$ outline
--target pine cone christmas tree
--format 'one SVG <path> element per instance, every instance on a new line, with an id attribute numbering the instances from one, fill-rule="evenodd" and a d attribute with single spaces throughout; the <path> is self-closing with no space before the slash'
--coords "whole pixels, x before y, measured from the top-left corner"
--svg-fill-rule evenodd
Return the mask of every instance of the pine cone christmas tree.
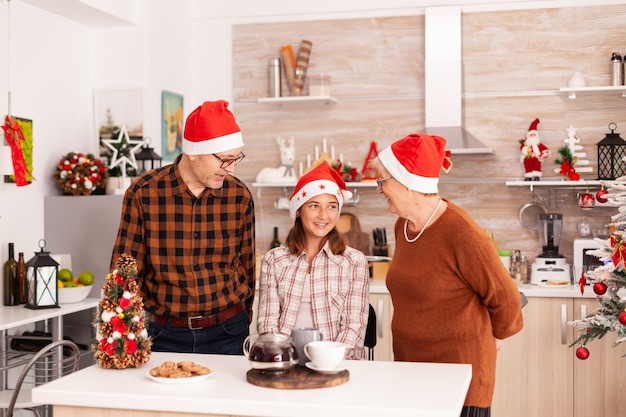
<path id="1" fill-rule="evenodd" d="M 117 368 L 138 367 L 148 362 L 151 351 L 151 340 L 147 333 L 143 312 L 144 307 L 142 299 L 139 294 L 139 288 L 136 281 L 137 268 L 135 259 L 127 254 L 122 254 L 116 262 L 116 267 L 111 273 L 107 274 L 106 281 L 103 287 L 103 297 L 98 306 L 98 310 L 94 325 L 96 329 L 96 342 L 92 347 L 96 361 L 104 368 Z"/>
<path id="2" fill-rule="evenodd" d="M 585 290 L 585 286 L 588 281 L 592 284 L 591 288 L 597 296 L 600 306 L 584 318 L 567 323 L 580 332 L 578 336 L 569 346 L 577 346 L 576 353 L 579 359 L 586 359 L 591 354 L 585 345 L 596 338 L 601 338 L 609 332 L 614 332 L 618 339 L 613 343 L 614 347 L 626 341 L 626 297 L 623 291 L 626 287 L 626 177 L 620 177 L 608 186 L 608 192 L 605 196 L 612 205 L 618 207 L 618 214 L 612 216 L 611 228 L 614 229 L 604 248 L 586 251 L 587 254 L 599 258 L 603 264 L 592 271 L 587 271 L 581 276 L 579 282 L 582 294 Z"/>

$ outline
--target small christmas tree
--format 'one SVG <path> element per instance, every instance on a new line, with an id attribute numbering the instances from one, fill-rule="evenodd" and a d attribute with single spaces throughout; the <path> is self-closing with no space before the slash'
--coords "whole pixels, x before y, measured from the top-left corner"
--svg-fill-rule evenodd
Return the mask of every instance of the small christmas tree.
<path id="1" fill-rule="evenodd" d="M 618 214 L 612 216 L 611 228 L 615 230 L 610 236 L 604 248 L 586 251 L 587 255 L 593 255 L 602 261 L 603 265 L 591 271 L 584 272 L 579 281 L 581 293 L 585 292 L 585 283 L 589 280 L 594 292 L 597 296 L 600 306 L 584 318 L 567 323 L 575 328 L 581 333 L 569 346 L 577 346 L 576 355 L 579 359 L 587 359 L 590 353 L 585 344 L 597 338 L 601 338 L 609 332 L 614 332 L 617 336 L 617 340 L 613 343 L 614 347 L 626 341 L 626 294 L 622 290 L 626 288 L 626 177 L 621 177 L 609 186 L 605 196 L 611 204 L 618 207 Z"/>
<path id="2" fill-rule="evenodd" d="M 591 172 L 590 161 L 583 158 L 587 157 L 585 152 L 580 152 L 583 148 L 583 146 L 579 144 L 580 140 L 576 134 L 576 129 L 571 124 L 567 130 L 568 134 L 568 138 L 564 139 L 565 145 L 557 150 L 561 158 L 555 159 L 555 163 L 561 167 L 554 169 L 554 172 L 561 175 L 567 176 L 569 180 L 576 181 L 580 180 L 580 173 L 585 172 Z"/>
<path id="3" fill-rule="evenodd" d="M 139 288 L 136 281 L 137 269 L 135 258 L 127 254 L 122 254 L 116 262 L 116 268 L 106 276 L 106 281 L 103 287 L 103 298 L 100 302 L 94 324 L 96 328 L 96 342 L 92 347 L 96 361 L 104 368 L 117 368 L 138 367 L 149 361 L 151 350 L 151 340 L 148 335 L 143 315 L 143 301 L 139 294 Z"/>

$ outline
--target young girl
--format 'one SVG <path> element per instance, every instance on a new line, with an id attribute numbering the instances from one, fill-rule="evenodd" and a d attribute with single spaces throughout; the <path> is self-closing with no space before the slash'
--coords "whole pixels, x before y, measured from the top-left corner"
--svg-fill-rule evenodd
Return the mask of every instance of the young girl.
<path id="1" fill-rule="evenodd" d="M 367 260 L 363 253 L 346 245 L 347 241 L 335 228 L 344 200 L 352 196 L 339 174 L 326 163 L 322 163 L 300 178 L 290 199 L 290 213 L 295 222 L 286 239 L 284 244 L 267 252 L 262 259 L 259 290 L 258 329 L 259 334 L 272 331 L 290 334 L 292 329 L 302 327 L 314 327 L 320 330 L 325 340 L 342 342 L 347 346 L 346 359 L 361 359 L 365 358 L 364 341 L 369 310 L 369 272 Z"/>

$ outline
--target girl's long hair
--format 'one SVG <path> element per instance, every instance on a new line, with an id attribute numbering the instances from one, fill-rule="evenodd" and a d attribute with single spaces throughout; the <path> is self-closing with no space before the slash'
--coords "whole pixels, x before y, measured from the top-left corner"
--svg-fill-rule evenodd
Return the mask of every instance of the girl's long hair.
<path id="1" fill-rule="evenodd" d="M 298 255 L 302 253 L 305 247 L 306 236 L 302 222 L 300 217 L 296 217 L 294 225 L 291 229 L 285 240 L 285 245 L 289 250 L 292 255 Z M 324 246 L 327 241 L 329 242 L 329 248 L 334 255 L 343 255 L 344 251 L 347 246 L 347 241 L 345 237 L 337 231 L 335 226 L 320 243 L 319 251 Z"/>

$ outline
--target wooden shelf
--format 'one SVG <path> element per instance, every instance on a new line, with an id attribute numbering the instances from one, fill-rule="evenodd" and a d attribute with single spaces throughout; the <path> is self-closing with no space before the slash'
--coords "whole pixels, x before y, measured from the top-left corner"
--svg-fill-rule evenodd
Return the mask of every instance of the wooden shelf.
<path id="1" fill-rule="evenodd" d="M 337 99 L 330 96 L 290 96 L 286 97 L 275 97 L 259 98 L 256 100 L 260 103 L 267 103 L 281 105 L 285 104 L 304 103 L 322 103 L 327 105 L 337 103 Z"/>
<path id="2" fill-rule="evenodd" d="M 594 87 L 588 87 L 570 88 L 568 87 L 559 89 L 561 93 L 567 93 L 570 99 L 576 99 L 577 94 L 589 94 L 608 93 L 621 93 L 622 97 L 626 98 L 626 86 L 598 86 Z"/>

